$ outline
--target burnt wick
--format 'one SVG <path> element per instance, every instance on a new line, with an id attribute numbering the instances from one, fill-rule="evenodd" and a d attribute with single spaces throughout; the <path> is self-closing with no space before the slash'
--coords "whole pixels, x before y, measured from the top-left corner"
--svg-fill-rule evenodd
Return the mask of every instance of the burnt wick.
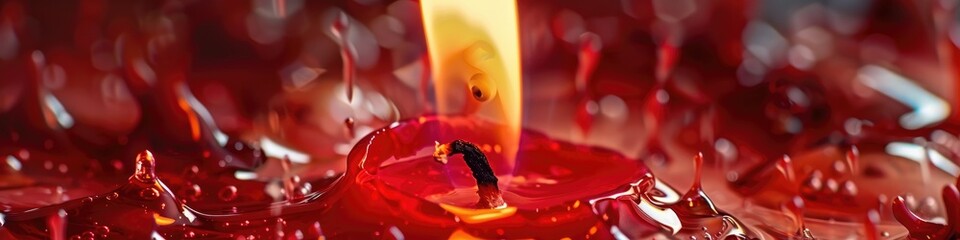
<path id="1" fill-rule="evenodd" d="M 448 156 L 462 154 L 464 160 L 470 169 L 478 185 L 478 194 L 480 198 L 476 206 L 479 208 L 501 208 L 506 206 L 498 186 L 498 179 L 489 164 L 487 158 L 476 145 L 462 140 L 456 140 L 446 144 L 436 143 L 435 151 L 433 155 L 436 160 L 446 165 Z"/>

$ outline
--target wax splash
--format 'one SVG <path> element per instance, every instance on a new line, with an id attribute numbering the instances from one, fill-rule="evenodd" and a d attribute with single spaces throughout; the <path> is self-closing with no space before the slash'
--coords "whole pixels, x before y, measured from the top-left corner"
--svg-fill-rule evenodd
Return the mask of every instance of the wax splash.
<path id="1" fill-rule="evenodd" d="M 600 55 L 602 48 L 602 42 L 600 38 L 597 34 L 590 32 L 585 32 L 579 36 L 579 45 L 577 54 L 578 58 L 578 63 L 575 75 L 575 88 L 578 95 L 580 95 L 580 100 L 576 108 L 575 120 L 583 135 L 588 135 L 592 126 L 599 107 L 597 103 L 593 98 L 593 94 L 588 87 L 590 83 L 590 79 L 596 69 L 600 59 Z"/>
<path id="2" fill-rule="evenodd" d="M 956 185 L 946 185 L 942 191 L 942 198 L 947 222 L 943 223 L 925 219 L 915 214 L 905 202 L 905 199 L 901 196 L 897 196 L 892 202 L 893 214 L 897 221 L 904 225 L 909 232 L 909 239 L 954 239 L 960 235 L 960 191 L 958 191 Z"/>
<path id="3" fill-rule="evenodd" d="M 346 14 L 340 13 L 335 18 L 330 30 L 340 44 L 340 52 L 343 68 L 343 81 L 347 102 L 353 102 L 353 94 L 356 71 L 356 64 L 355 60 L 356 54 L 356 48 L 350 40 L 350 19 Z"/>
<path id="4" fill-rule="evenodd" d="M 807 227 L 804 218 L 804 202 L 802 198 L 798 196 L 793 196 L 788 202 L 784 203 L 781 207 L 782 211 L 793 219 L 793 228 L 795 229 L 794 233 L 789 237 L 799 239 L 815 239 L 812 233 Z"/>
<path id="5" fill-rule="evenodd" d="M 701 180 L 703 164 L 703 157 L 702 153 L 698 153 L 694 158 L 695 172 L 693 186 L 682 196 L 680 201 L 677 206 L 683 206 L 675 208 L 682 215 L 694 217 L 701 216 L 717 216 L 719 213 L 716 207 L 703 190 L 701 184 Z"/>
<path id="6" fill-rule="evenodd" d="M 919 184 L 924 181 L 920 164 L 915 160 L 890 155 L 884 146 L 898 144 L 868 139 L 856 145 L 841 143 L 801 151 L 768 163 L 762 163 L 741 173 L 736 180 L 730 182 L 730 186 L 743 197 L 764 208 L 776 210 L 783 209 L 782 215 L 793 215 L 789 207 L 799 198 L 803 203 L 803 219 L 811 219 L 815 222 L 838 219 L 860 225 L 863 230 L 855 234 L 862 239 L 889 234 L 891 224 L 896 224 L 895 218 L 905 224 L 906 214 L 889 212 L 894 196 L 910 193 L 901 199 L 904 203 L 913 201 L 908 209 L 922 216 L 936 216 L 949 207 L 939 206 L 928 191 L 913 191 L 913 183 Z M 952 182 L 955 178 L 942 172 L 932 171 L 927 181 L 942 183 Z M 796 228 L 781 228 L 771 231 L 786 236 L 797 234 Z M 807 226 L 813 230 L 814 236 L 821 237 L 817 230 L 821 228 Z"/>
<path id="7" fill-rule="evenodd" d="M 592 204 L 583 199 L 565 201 L 556 205 L 555 209 L 526 209 L 508 214 L 497 213 L 513 227 L 491 226 L 475 226 L 465 221 L 490 216 L 467 210 L 451 220 L 452 210 L 435 208 L 435 199 L 422 196 L 411 198 L 407 192 L 386 190 L 399 181 L 379 183 L 376 179 L 339 178 L 336 172 L 329 173 L 333 177 L 305 182 L 295 180 L 303 173 L 290 171 L 296 164 L 284 159 L 263 157 L 255 141 L 244 138 L 243 133 L 221 131 L 206 119 L 209 114 L 192 96 L 191 90 L 204 89 L 199 85 L 186 86 L 185 78 L 196 79 L 193 74 L 178 68 L 191 65 L 189 55 L 170 50 L 171 41 L 155 41 L 154 35 L 187 39 L 191 37 L 162 28 L 141 32 L 124 30 L 120 23 L 122 37 L 117 37 L 116 53 L 106 54 L 115 60 L 112 70 L 95 73 L 121 74 L 133 97 L 142 105 L 127 113 L 144 112 L 127 119 L 136 122 L 142 118 L 143 122 L 130 131 L 103 133 L 82 119 L 82 114 L 70 108 L 70 98 L 50 91 L 58 85 L 75 82 L 74 76 L 86 75 L 69 70 L 72 65 L 99 65 L 95 57 L 93 64 L 70 58 L 64 61 L 63 53 L 30 38 L 21 39 L 26 64 L 17 63 L 0 66 L 3 70 L 21 67 L 31 72 L 21 100 L 3 110 L 7 116 L 26 116 L 0 119 L 4 129 L 3 148 L 8 164 L 0 164 L 0 180 L 6 192 L 23 192 L 31 205 L 13 199 L 2 203 L 4 227 L 0 232 L 0 238 L 10 236 L 6 225 L 31 228 L 28 237 L 61 239 L 123 236 L 181 238 L 374 238 L 432 238 L 475 237 L 494 238 L 542 236 L 550 232 L 519 233 L 519 224 L 526 228 L 574 227 L 563 234 L 549 236 L 558 238 L 603 238 L 695 236 L 699 238 L 714 238 L 715 229 L 685 228 L 677 211 L 671 207 L 682 198 L 651 175 L 623 178 L 620 186 L 608 188 L 621 193 L 631 189 L 636 194 L 613 201 L 602 201 Z M 883 166 L 875 163 L 888 160 L 877 157 L 888 140 L 859 140 L 864 136 L 883 136 L 916 135 L 897 131 L 830 134 L 829 139 L 819 138 L 815 123 L 823 123 L 823 100 L 836 98 L 823 98 L 824 91 L 800 87 L 800 95 L 811 101 L 804 105 L 791 86 L 777 87 L 774 94 L 783 105 L 772 104 L 764 117 L 775 118 L 773 127 L 761 122 L 759 128 L 786 135 L 795 136 L 799 143 L 751 143 L 739 145 L 740 157 L 730 158 L 739 161 L 760 161 L 759 167 L 743 172 L 729 171 L 725 176 L 732 181 L 731 187 L 761 209 L 788 206 L 784 216 L 803 216 L 812 220 L 805 223 L 836 217 L 836 222 L 862 225 L 865 238 L 889 237 L 889 233 L 878 230 L 895 223 L 890 215 L 905 219 L 919 238 L 941 236 L 948 238 L 955 234 L 946 230 L 957 224 L 937 220 L 937 216 L 951 216 L 952 207 L 939 206 L 925 193 L 914 193 L 892 200 L 894 205 L 904 208 L 890 213 L 890 197 L 907 191 L 899 186 L 915 188 L 924 183 L 912 181 L 918 171 L 909 171 L 901 178 L 893 178 L 901 165 Z M 141 211 L 148 208 L 113 208 L 119 201 L 144 202 L 160 201 L 174 195 L 175 202 L 199 210 L 190 212 L 197 216 L 196 225 L 183 226 L 175 215 L 153 214 L 143 220 L 154 225 L 132 230 L 121 223 L 91 221 L 117 216 L 103 214 L 89 218 L 73 210 L 80 206 L 95 206 L 103 199 L 111 200 L 109 210 L 122 213 Z M 668 81 L 672 72 L 690 73 L 674 67 L 696 68 L 696 73 L 715 76 L 710 70 L 725 64 L 699 67 L 687 61 L 703 55 L 679 57 L 697 48 L 678 48 L 666 42 L 649 49 L 659 56 L 652 75 L 659 81 Z M 649 128 L 655 132 L 670 122 L 665 104 L 672 94 L 690 94 L 676 84 L 651 87 L 644 115 L 654 120 Z M 572 170 L 567 167 L 537 170 L 508 181 L 511 187 L 548 188 L 564 182 Z M 939 186 L 936 157 L 928 152 L 937 150 L 935 145 L 924 145 L 922 182 Z M 593 124 L 598 105 L 595 99 L 586 98 L 577 107 L 586 114 L 578 114 L 577 123 L 585 134 Z M 352 100 L 355 70 L 346 68 L 354 61 L 344 56 L 344 48 L 349 53 L 350 42 L 341 40 L 340 51 L 344 68 L 343 77 L 348 101 Z M 744 125 L 757 124 L 749 118 L 756 113 L 720 112 L 733 116 L 738 123 L 725 123 L 720 126 L 736 131 L 753 129 Z M 288 6 L 296 6 L 299 1 L 273 1 L 275 14 L 286 20 L 303 16 L 296 11 L 287 12 Z M 738 218 L 722 216 L 719 225 L 728 226 L 726 236 L 746 228 L 740 218 L 751 214 L 737 214 Z M 37 17 L 42 27 L 47 25 L 42 16 L 30 16 L 17 9 L 18 2 L 4 3 L 4 12 L 12 19 Z M 171 189 L 141 186 L 123 194 L 110 190 L 129 185 L 128 180 L 141 184 L 161 181 Z M 748 132 L 737 132 L 724 135 L 735 143 L 744 138 L 775 142 L 786 138 L 764 138 Z M 358 180 L 365 180 L 364 184 L 350 185 L 364 190 L 349 191 L 326 188 L 340 181 Z M 668 157 L 665 150 L 670 143 L 654 140 L 643 151 Z M 579 153 L 582 149 L 545 141 L 542 145 L 562 153 Z M 351 34 L 347 29 L 362 27 L 365 22 L 336 21 L 343 30 L 339 36 L 344 37 Z M 563 67 L 577 67 L 576 85 L 591 85 L 580 68 L 597 66 L 582 64 Z M 589 216 L 605 221 L 569 225 L 571 216 Z M 427 102 L 429 75 L 425 69 L 421 75 L 422 102 Z M 14 21 L 14 38 L 30 35 L 30 29 Z M 736 52 L 728 61 L 741 61 L 741 48 L 710 46 L 725 51 Z M 45 214 L 24 221 L 22 213 L 34 208 L 43 210 Z M 136 149 L 155 149 L 156 158 L 136 157 Z M 801 224 L 776 237 L 803 236 Z M 598 205 L 617 210 L 599 214 L 595 211 L 581 212 L 584 208 L 596 209 Z M 430 224 L 410 224 L 403 221 L 411 219 L 423 220 L 438 215 Z M 718 95 L 756 96 L 750 93 L 716 90 Z M 84 179 L 76 183 L 50 180 L 51 176 Z M 699 34 L 691 27 L 691 39 L 685 43 L 697 47 Z M 789 209 L 797 209 L 794 200 L 798 195 L 803 201 L 802 212 L 794 213 Z M 412 137 L 393 133 L 378 135 L 382 138 L 405 139 Z M 282 176 L 264 174 L 271 165 L 283 171 Z M 165 24 L 169 22 L 178 29 L 179 19 L 157 16 Z M 345 119 L 346 136 L 352 139 L 357 133 Z M 378 170 L 384 173 L 375 177 L 386 177 L 391 170 L 402 165 L 391 165 Z M 908 183 L 870 182 L 870 179 L 899 179 Z M 363 215 L 371 211 L 369 219 L 340 219 L 344 216 Z M 399 212 L 397 207 L 423 210 L 431 214 L 417 215 L 417 211 Z M 790 52 L 791 56 L 807 47 L 794 42 Z M 455 167 L 439 176 L 454 177 L 459 175 Z M 835 136 L 845 136 L 851 143 L 836 144 Z M 78 55 L 85 58 L 84 40 L 80 39 Z M 6 44 L 8 26 L 5 21 L 0 28 Z M 82 9 L 98 9 L 95 1 L 83 4 Z M 144 166 L 154 166 L 152 173 L 140 176 Z M 740 44 L 739 36 L 718 42 Z M 782 153 L 788 153 L 794 158 L 778 162 Z M 144 19 L 136 22 L 149 27 L 154 20 Z M 871 119 L 881 128 L 891 123 Z M 844 114 L 843 108 L 829 111 L 833 115 Z M 359 201 L 355 203 L 334 200 L 338 197 Z M 386 151 L 393 150 L 395 146 L 376 145 Z M 829 152 L 818 157 L 808 157 L 822 150 Z M 550 214 L 564 211 L 587 215 Z M 875 186 L 898 188 L 894 190 L 877 190 Z M 723 206 L 716 204 L 714 208 L 722 214 Z M 710 97 L 697 91 L 702 101 Z M 716 138 L 712 136 L 702 138 L 712 143 Z M 408 31 L 416 31 L 415 27 L 404 24 Z M 774 77 L 762 81 L 782 82 Z M 31 52 L 33 47 L 49 50 Z M 174 6 L 163 11 L 177 12 Z M 105 35 L 107 43 L 115 35 Z M 711 194 L 719 202 L 724 197 Z M 749 4 L 737 3 L 733 6 L 744 7 Z M 80 25 L 77 36 L 86 29 Z M 68 68 L 67 75 L 62 74 L 61 68 Z M 69 76 L 71 81 L 63 81 L 62 76 Z M 137 218 L 128 219 L 136 226 Z M 429 231 L 440 231 L 435 234 L 423 234 Z M 431 171 L 424 171 L 424 176 L 430 176 Z M 594 18 L 589 25 L 598 25 Z M 333 207 L 350 208 L 339 211 Z M 730 77 L 720 73 L 719 78 Z M 679 112 L 687 111 L 681 105 Z M 314 188 L 305 188 L 309 182 Z M 547 217 L 539 218 L 542 211 Z M 894 38 L 898 45 L 902 40 Z M 81 200 L 78 206 L 73 200 Z"/>
<path id="8" fill-rule="evenodd" d="M 578 93 L 582 94 L 588 91 L 588 86 L 590 78 L 593 74 L 600 60 L 600 53 L 602 49 L 602 42 L 600 38 L 597 34 L 590 32 L 585 32 L 579 36 L 579 46 L 577 54 L 578 58 L 578 66 L 575 75 L 575 79 L 576 89 Z"/>
<path id="9" fill-rule="evenodd" d="M 653 235 L 658 232 L 682 238 L 727 239 L 762 239 L 763 235 L 748 228 L 743 222 L 732 215 L 719 210 L 703 190 L 700 180 L 703 158 L 702 154 L 698 154 L 693 158 L 696 167 L 694 181 L 690 189 L 684 195 L 678 195 L 675 190 L 657 181 L 652 174 L 647 174 L 637 182 L 632 184 L 628 190 L 605 197 L 590 200 L 597 214 L 605 221 L 614 226 L 619 226 L 617 230 L 627 238 L 639 238 Z M 653 223 L 654 227 L 640 227 L 645 222 Z"/>
<path id="10" fill-rule="evenodd" d="M 115 190 L 102 194 L 69 201 L 60 204 L 17 212 L 10 212 L 7 216 L 7 224 L 3 226 L 10 231 L 28 236 L 40 237 L 47 236 L 60 239 L 86 237 L 91 235 L 109 238 L 123 237 L 140 238 L 149 238 L 154 230 L 161 226 L 176 224 L 186 226 L 195 225 L 196 216 L 191 210 L 183 205 L 154 173 L 155 161 L 150 151 L 144 151 L 136 157 L 136 169 L 127 182 Z M 52 230 L 48 234 L 41 230 L 48 228 Z M 36 222 L 40 219 L 47 222 Z"/>
<path id="11" fill-rule="evenodd" d="M 311 191 L 309 183 L 305 184 L 297 174 L 292 172 L 291 167 L 292 163 L 289 158 L 290 157 L 285 157 L 281 162 L 283 177 L 283 190 L 284 196 L 286 201 L 291 202 L 295 202 L 304 198 L 306 194 L 310 193 Z"/>
<path id="12" fill-rule="evenodd" d="M 152 153 L 148 151 L 144 151 L 136 157 L 135 166 L 135 173 L 131 176 L 131 180 L 137 180 L 144 183 L 152 183 L 156 181 L 155 166 L 156 165 L 154 157 Z"/>

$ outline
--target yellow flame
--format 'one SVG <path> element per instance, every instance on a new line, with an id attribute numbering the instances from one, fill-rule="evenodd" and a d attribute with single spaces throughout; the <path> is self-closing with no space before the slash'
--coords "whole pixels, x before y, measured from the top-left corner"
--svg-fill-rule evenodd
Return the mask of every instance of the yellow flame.
<path id="1" fill-rule="evenodd" d="M 520 131 L 522 106 L 521 99 L 522 88 L 518 22 L 516 4 L 515 0 L 421 0 L 421 7 L 433 78 L 436 90 L 437 110 L 439 114 L 475 113 L 480 116 L 497 120 L 508 127 L 499 133 L 504 156 L 512 164 L 516 154 Z M 463 109 L 464 104 L 456 104 L 456 100 L 475 101 L 471 86 L 483 91 L 483 96 L 477 98 L 486 102 L 475 109 L 469 107 Z"/>

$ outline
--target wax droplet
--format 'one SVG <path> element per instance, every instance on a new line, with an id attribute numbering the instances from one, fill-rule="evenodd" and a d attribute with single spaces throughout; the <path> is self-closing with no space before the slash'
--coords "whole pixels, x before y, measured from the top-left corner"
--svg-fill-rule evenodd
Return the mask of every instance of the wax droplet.
<path id="1" fill-rule="evenodd" d="M 680 202 L 674 205 L 680 206 L 674 209 L 679 214 L 686 216 L 717 216 L 719 213 L 713 202 L 709 198 L 703 190 L 701 184 L 701 179 L 703 164 L 703 153 L 698 153 L 694 158 L 695 172 L 694 181 L 690 189 L 682 196 Z"/>
<path id="2" fill-rule="evenodd" d="M 135 173 L 133 177 L 135 179 L 145 183 L 152 183 L 156 178 L 154 170 L 155 168 L 155 162 L 154 157 L 150 151 L 145 150 L 139 154 L 136 158 L 136 165 Z"/>
<path id="3" fill-rule="evenodd" d="M 299 176 L 292 174 L 292 163 L 287 156 L 281 161 L 281 165 L 285 176 L 283 180 L 284 195 L 288 201 L 296 200 L 301 198 L 306 194 L 302 186 L 301 188 L 301 181 Z"/>
<path id="4" fill-rule="evenodd" d="M 783 204 L 781 208 L 783 212 L 787 215 L 792 217 L 794 227 L 796 230 L 793 236 L 794 238 L 803 239 L 815 239 L 810 231 L 806 227 L 804 221 L 804 216 L 803 211 L 805 203 L 803 199 L 799 196 L 795 196 L 787 202 Z"/>
<path id="5" fill-rule="evenodd" d="M 835 179 L 829 178 L 825 181 L 826 188 L 823 189 L 829 194 L 836 193 L 839 191 L 839 184 Z"/>
<path id="6" fill-rule="evenodd" d="M 593 74 L 599 61 L 600 52 L 602 48 L 602 43 L 600 38 L 597 34 L 590 32 L 584 32 L 579 36 L 578 65 L 575 77 L 576 90 L 580 93 L 584 93 L 588 85 L 590 76 Z"/>
<path id="7" fill-rule="evenodd" d="M 119 196 L 119 194 L 117 192 L 113 192 L 109 194 L 105 197 L 108 200 L 113 200 L 118 198 Z"/>
<path id="8" fill-rule="evenodd" d="M 776 167 L 777 169 L 789 182 L 794 183 L 795 181 L 795 172 L 792 165 L 792 159 L 787 155 L 783 155 L 783 156 L 778 162 L 777 160 Z"/>
<path id="9" fill-rule="evenodd" d="M 101 237 L 107 237 L 107 236 L 110 232 L 110 228 L 107 226 L 97 226 L 94 231 L 95 233 Z"/>
<path id="10" fill-rule="evenodd" d="M 579 103 L 576 109 L 576 114 L 575 119 L 577 124 L 580 129 L 582 134 L 585 136 L 589 133 L 592 126 L 594 117 L 599 110 L 599 105 L 589 97 L 583 97 Z"/>
<path id="11" fill-rule="evenodd" d="M 202 190 L 200 186 L 196 184 L 189 184 L 191 185 L 185 188 L 183 196 L 184 196 L 189 199 L 194 201 L 200 198 L 202 194 Z"/>
<path id="12" fill-rule="evenodd" d="M 842 174 L 846 172 L 847 168 L 847 165 L 843 162 L 839 161 L 835 161 L 833 164 L 833 168 L 834 172 L 838 174 Z"/>
<path id="13" fill-rule="evenodd" d="M 662 83 L 666 81 L 670 74 L 673 70 L 678 59 L 678 48 L 674 44 L 669 41 L 666 41 L 658 47 L 657 55 L 658 59 L 656 70 L 656 76 L 658 81 Z"/>
<path id="14" fill-rule="evenodd" d="M 353 118 L 349 117 L 344 120 L 346 135 L 346 136 L 351 139 L 355 138 L 355 122 Z"/>
<path id="15" fill-rule="evenodd" d="M 234 200 L 237 196 L 237 189 L 236 187 L 231 185 L 232 186 L 227 186 L 221 189 L 218 193 L 218 197 L 223 201 L 230 201 Z"/>
<path id="16" fill-rule="evenodd" d="M 851 173 L 855 176 L 858 174 L 859 170 L 859 165 L 858 167 L 859 162 L 860 154 L 858 149 L 856 145 L 851 145 L 847 150 L 845 159 L 848 167 L 849 168 Z"/>
<path id="17" fill-rule="evenodd" d="M 353 86 L 355 75 L 355 59 L 356 48 L 349 40 L 348 35 L 348 31 L 350 27 L 348 16 L 343 13 L 338 14 L 331 27 L 331 31 L 335 37 L 337 37 L 340 43 L 341 55 L 343 67 L 343 78 L 346 97 L 348 102 L 352 102 L 353 92 Z"/>
<path id="18" fill-rule="evenodd" d="M 864 231 L 865 235 L 868 240 L 875 240 L 879 239 L 878 234 L 877 228 L 877 224 L 879 224 L 880 218 L 879 211 L 872 209 L 866 213 L 864 224 Z"/>
<path id="19" fill-rule="evenodd" d="M 471 94 L 476 100 L 481 102 L 485 102 L 491 99 L 496 96 L 497 92 L 497 88 L 487 74 L 481 73 L 477 73 L 470 77 L 467 84 L 471 92 Z"/>
<path id="20" fill-rule="evenodd" d="M 848 181 L 843 182 L 839 192 L 841 194 L 848 197 L 853 197 L 857 195 L 858 191 L 858 189 L 853 181 L 846 180 Z"/>
<path id="21" fill-rule="evenodd" d="M 812 196 L 823 189 L 823 173 L 818 170 L 814 170 L 807 178 L 804 182 L 803 186 L 801 187 L 801 191 L 804 195 L 808 196 Z"/>
<path id="22" fill-rule="evenodd" d="M 158 198 L 159 197 L 159 193 L 155 188 L 149 187 L 150 188 L 145 188 L 140 191 L 139 194 L 140 197 L 146 200 L 154 200 Z"/>
<path id="23" fill-rule="evenodd" d="M 701 190 L 701 182 L 703 163 L 703 156 L 702 152 L 694 156 L 694 162 L 695 172 L 693 185 L 690 190 Z"/>
<path id="24" fill-rule="evenodd" d="M 47 218 L 47 224 L 49 231 L 50 239 L 55 240 L 61 240 L 65 239 L 66 235 L 66 219 L 67 213 L 62 208 L 55 213 Z"/>

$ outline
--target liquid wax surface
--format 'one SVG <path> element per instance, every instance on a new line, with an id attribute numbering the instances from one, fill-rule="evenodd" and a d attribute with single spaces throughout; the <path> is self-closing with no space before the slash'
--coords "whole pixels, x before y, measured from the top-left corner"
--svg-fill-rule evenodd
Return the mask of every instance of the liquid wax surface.
<path id="1" fill-rule="evenodd" d="M 609 221 L 610 203 L 598 203 L 593 199 L 604 199 L 611 194 L 619 196 L 614 208 L 635 210 L 616 214 L 621 218 L 633 218 L 632 224 L 654 229 L 646 234 L 664 233 L 656 220 L 663 217 L 648 216 L 651 212 L 640 209 L 638 203 L 657 208 L 671 208 L 668 203 L 651 203 L 649 193 L 663 198 L 665 192 L 676 195 L 672 189 L 659 186 L 653 191 L 654 179 L 642 164 L 610 151 L 550 140 L 537 133 L 525 132 L 519 165 L 510 183 L 504 183 L 504 198 L 510 211 L 494 214 L 493 220 L 477 220 L 480 209 L 471 209 L 464 204 L 477 199 L 461 188 L 470 189 L 470 179 L 462 174 L 463 164 L 440 165 L 432 159 L 414 156 L 432 139 L 473 138 L 472 132 L 497 127 L 489 123 L 461 118 L 447 118 L 440 120 L 432 118 L 406 121 L 395 127 L 377 131 L 360 142 L 359 146 L 369 145 L 369 148 L 351 152 L 348 172 L 325 190 L 311 192 L 299 200 L 277 202 L 259 207 L 246 206 L 233 213 L 215 213 L 223 211 L 200 211 L 190 207 L 194 202 L 185 203 L 164 183 L 166 178 L 153 172 L 163 164 L 163 157 L 144 152 L 137 157 L 135 172 L 124 185 L 110 192 L 34 209 L 9 211 L 5 213 L 4 233 L 20 236 L 46 237 L 53 233 L 83 237 L 89 231 L 100 237 L 138 236 L 145 237 L 156 234 L 167 238 L 252 236 L 256 237 L 291 236 L 357 237 L 399 233 L 409 237 L 446 237 L 455 232 L 481 237 L 518 237 L 585 236 L 611 238 L 609 229 L 618 226 L 629 231 L 635 228 Z M 730 229 L 728 222 L 739 224 L 732 216 L 721 217 L 716 212 L 703 215 L 679 214 L 684 223 L 682 234 L 687 234 L 705 224 L 717 229 Z M 620 170 L 600 171 L 598 176 L 579 176 L 564 168 L 601 168 L 595 163 L 606 162 L 623 166 Z M 222 202 L 245 197 L 246 192 L 229 188 L 235 192 L 217 194 Z M 580 159 L 563 158 L 572 154 L 554 154 L 567 151 L 577 152 Z M 390 158 L 408 155 L 407 159 L 390 163 Z M 125 220 L 103 217 L 107 215 L 123 215 Z M 682 211 L 684 203 L 675 203 L 672 208 Z M 704 222 L 705 218 L 718 217 L 717 223 Z M 494 166 L 504 158 L 491 157 Z M 651 187 L 642 190 L 635 185 L 639 183 Z M 496 156 L 495 147 L 490 146 L 490 155 Z M 476 136 L 480 145 L 486 137 Z M 102 227 L 110 228 L 109 232 L 103 233 Z"/>
<path id="2" fill-rule="evenodd" d="M 862 33 L 839 33 L 833 20 L 783 28 L 767 17 L 791 14 L 749 14 L 756 1 L 697 4 L 692 13 L 685 5 L 639 4 L 628 1 L 558 2 L 519 1 L 525 72 L 537 81 L 525 81 L 526 126 L 546 132 L 547 136 L 526 132 L 522 160 L 516 169 L 504 169 L 492 136 L 469 138 L 490 154 L 509 208 L 489 211 L 468 208 L 476 199 L 473 181 L 459 160 L 442 166 L 423 155 L 434 141 L 467 138 L 494 126 L 453 119 L 448 126 L 422 127 L 435 119 L 404 121 L 365 140 L 356 139 L 401 117 L 429 113 L 431 96 L 416 1 L 351 1 L 339 2 L 253 1 L 252 5 L 171 1 L 68 1 L 63 9 L 43 6 L 43 1 L 8 1 L 0 4 L 0 70 L 6 74 L 0 85 L 0 152 L 7 164 L 0 163 L 0 238 L 22 237 L 107 238 L 327 238 L 643 238 L 650 237 L 712 239 L 730 237 L 775 239 L 795 237 L 842 238 L 951 238 L 956 234 L 954 189 L 955 171 L 940 166 L 958 156 L 955 119 L 914 131 L 901 129 L 901 116 L 917 109 L 853 77 L 859 73 L 884 81 L 895 75 L 949 101 L 952 81 L 927 81 L 926 75 L 955 75 L 948 64 L 936 64 L 958 56 L 949 34 L 937 32 L 953 23 L 924 17 L 949 16 L 952 6 L 883 1 L 872 4 L 857 21 Z M 303 165 L 301 156 L 264 156 L 265 139 L 304 151 L 315 158 Z M 132 178 L 144 149 L 154 152 L 155 179 Z M 839 6 L 815 3 L 792 17 L 831 15 Z M 891 143 L 905 153 L 928 148 L 941 155 L 892 156 Z M 640 161 L 604 150 L 554 140 L 608 146 Z M 690 160 L 697 152 L 705 153 L 702 167 Z M 893 22 L 883 17 L 892 12 L 901 18 Z M 822 46 L 859 46 L 826 50 Z M 935 55 L 924 49 L 936 43 Z M 781 44 L 790 50 L 778 55 Z"/>

